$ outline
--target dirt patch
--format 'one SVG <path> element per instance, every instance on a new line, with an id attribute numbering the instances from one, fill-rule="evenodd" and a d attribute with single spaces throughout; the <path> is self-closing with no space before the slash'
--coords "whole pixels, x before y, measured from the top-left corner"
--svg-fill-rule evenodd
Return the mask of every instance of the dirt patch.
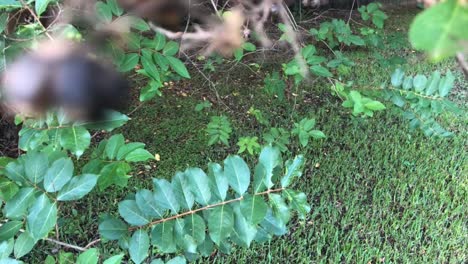
<path id="1" fill-rule="evenodd" d="M 0 119 L 0 156 L 5 156 L 15 158 L 19 155 L 18 143 L 19 135 L 18 137 L 19 127 L 14 124 L 14 117 L 4 114 L 0 113 L 1 118 Z"/>

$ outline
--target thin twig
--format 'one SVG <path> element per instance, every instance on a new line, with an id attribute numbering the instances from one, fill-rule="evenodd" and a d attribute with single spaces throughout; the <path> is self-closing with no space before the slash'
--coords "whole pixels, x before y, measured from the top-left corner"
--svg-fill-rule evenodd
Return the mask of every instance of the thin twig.
<path id="1" fill-rule="evenodd" d="M 74 245 L 60 241 L 55 239 L 49 238 L 44 238 L 43 240 L 54 243 L 55 244 L 68 248 L 77 250 L 82 252 L 85 251 L 94 245 L 100 242 L 101 240 L 102 239 L 97 239 L 89 243 L 84 247 L 79 247 L 81 246 Z M 23 233 L 26 231 L 23 229 L 19 229 L 19 232 Z M 0 224 L 0 228 L 1 227 L 5 224 Z M 4 223 L 7 223 L 7 221 L 3 220 Z"/>
<path id="2" fill-rule="evenodd" d="M 356 0 L 353 0 L 350 12 L 349 11 L 349 16 L 347 22 L 348 26 L 349 24 L 352 16 L 353 8 L 354 10 L 354 5 Z"/>
<path id="3" fill-rule="evenodd" d="M 37 22 L 43 29 L 44 30 L 44 34 L 51 40 L 53 41 L 54 39 L 48 32 L 46 27 L 44 26 L 40 20 L 40 19 L 36 13 L 23 1 L 25 0 L 20 0 L 21 3 L 23 7 L 24 8 L 30 12 L 30 13 Z"/>
<path id="4" fill-rule="evenodd" d="M 466 78 L 468 78 L 468 64 L 465 58 L 463 53 L 459 52 L 456 54 L 456 58 L 461 68 L 464 73 Z"/>

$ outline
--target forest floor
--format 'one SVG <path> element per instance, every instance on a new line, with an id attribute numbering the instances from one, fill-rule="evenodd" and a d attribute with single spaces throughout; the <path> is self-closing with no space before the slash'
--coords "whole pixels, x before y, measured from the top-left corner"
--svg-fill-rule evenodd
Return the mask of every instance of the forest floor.
<path id="1" fill-rule="evenodd" d="M 152 177 L 169 178 L 177 172 L 193 165 L 205 168 L 209 161 L 220 161 L 229 154 L 238 152 L 237 139 L 243 136 L 256 136 L 260 139 L 269 128 L 258 123 L 247 111 L 252 107 L 261 111 L 273 127 L 291 128 L 294 123 L 305 117 L 317 119 L 317 127 L 327 135 L 327 139 L 309 143 L 308 148 L 301 148 L 297 143 L 289 148 L 292 154 L 304 154 L 308 160 L 304 175 L 296 184 L 295 188 L 307 194 L 312 210 L 305 221 L 293 219 L 288 235 L 274 238 L 270 243 L 253 245 L 250 249 L 234 247 L 230 256 L 217 253 L 208 259 L 199 259 L 201 263 L 466 263 L 468 251 L 467 197 L 468 193 L 467 152 L 467 117 L 443 116 L 443 122 L 456 136 L 444 139 L 426 137 L 419 131 L 409 131 L 408 122 L 391 107 L 369 119 L 355 118 L 341 105 L 342 101 L 331 94 L 328 81 L 318 79 L 302 86 L 295 97 L 290 90 L 288 99 L 280 101 L 265 94 L 262 90 L 264 75 L 272 70 L 281 70 L 281 61 L 268 61 L 258 67 L 247 61 L 258 62 L 259 53 L 246 56 L 246 62 L 235 65 L 218 65 L 215 72 L 204 71 L 205 78 L 192 69 L 192 80 L 178 82 L 163 91 L 163 96 L 141 106 L 131 115 L 132 119 L 121 131 L 130 141 L 146 142 L 149 152 L 160 154 L 160 161 L 134 171 L 128 188 L 107 190 L 106 196 L 92 195 L 71 205 L 66 226 L 61 227 L 61 239 L 68 238 L 70 243 L 84 245 L 97 237 L 97 212 L 117 212 L 117 202 L 134 190 L 133 186 L 150 186 Z M 456 71 L 457 86 L 451 98 L 466 108 L 466 83 L 453 60 L 431 65 L 423 55 L 411 49 L 407 40 L 407 31 L 411 20 L 418 10 L 391 11 L 385 34 L 387 46 L 379 52 L 388 59 L 396 56 L 404 59 L 403 69 L 410 73 L 430 74 L 435 69 Z M 377 85 L 389 79 L 394 67 L 375 57 L 374 50 L 359 49 L 344 52 L 357 63 L 347 78 L 354 81 L 355 85 Z M 213 115 L 226 115 L 234 127 L 229 147 L 219 145 L 208 147 L 205 129 Z M 115 243 L 100 243 L 99 247 L 103 255 L 113 254 L 119 249 Z M 35 256 L 50 252 L 53 245 L 42 243 L 35 251 Z M 214 105 L 200 112 L 194 110 L 196 105 L 206 99 Z"/>

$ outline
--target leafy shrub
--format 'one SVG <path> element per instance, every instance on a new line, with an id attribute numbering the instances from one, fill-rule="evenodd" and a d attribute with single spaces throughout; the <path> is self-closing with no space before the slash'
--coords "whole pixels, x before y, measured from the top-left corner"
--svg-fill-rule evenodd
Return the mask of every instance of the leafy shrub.
<path id="1" fill-rule="evenodd" d="M 206 131 L 207 132 L 209 136 L 208 145 L 214 145 L 212 144 L 222 143 L 227 146 L 229 146 L 229 139 L 232 132 L 231 124 L 226 116 L 213 116 L 210 122 L 207 126 Z"/>
<path id="2" fill-rule="evenodd" d="M 246 162 L 238 156 L 229 156 L 224 161 L 224 168 L 218 163 L 209 163 L 207 174 L 201 168 L 189 168 L 183 172 L 177 172 L 170 182 L 163 179 L 153 179 L 154 191 L 141 189 L 132 196 L 135 198 L 127 198 L 119 203 L 119 215 L 122 219 L 114 217 L 108 217 L 99 224 L 99 231 L 102 237 L 108 240 L 126 241 L 122 249 L 128 250 L 133 263 L 141 263 L 149 256 L 150 246 L 155 246 L 160 252 L 169 253 L 181 252 L 190 261 L 202 256 L 210 256 L 215 247 L 224 252 L 228 252 L 232 244 L 247 247 L 254 241 L 260 242 L 268 240 L 274 235 L 284 235 L 287 231 L 286 225 L 291 218 L 292 210 L 296 211 L 302 220 L 310 210 L 304 194 L 288 189 L 294 178 L 301 177 L 304 158 L 300 156 L 283 163 L 279 150 L 272 147 L 265 147 L 260 154 L 259 162 L 254 171 L 252 186 L 251 181 L 251 172 Z M 277 183 L 274 179 L 280 179 Z"/>
<path id="3" fill-rule="evenodd" d="M 299 141 L 303 147 L 307 146 L 310 138 L 319 139 L 321 139 L 326 138 L 325 134 L 321 131 L 312 129 L 315 127 L 315 119 L 311 119 L 303 118 L 299 123 L 295 123 L 294 125 L 294 129 L 292 130 L 292 134 L 298 136 L 299 140 Z"/>

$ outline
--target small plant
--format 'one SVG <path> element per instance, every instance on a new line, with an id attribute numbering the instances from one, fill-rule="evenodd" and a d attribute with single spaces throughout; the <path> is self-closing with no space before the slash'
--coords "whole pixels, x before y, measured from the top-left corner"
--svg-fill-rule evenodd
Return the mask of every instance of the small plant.
<path id="1" fill-rule="evenodd" d="M 285 96 L 286 81 L 282 80 L 280 75 L 278 71 L 275 71 L 270 74 L 268 73 L 264 80 L 264 84 L 263 89 L 264 90 L 266 94 L 277 97 L 279 100 L 283 100 Z"/>
<path id="2" fill-rule="evenodd" d="M 254 155 L 258 154 L 261 149 L 261 147 L 259 143 L 258 142 L 258 137 L 240 137 L 238 143 L 236 144 L 240 147 L 239 148 L 238 154 L 244 153 L 247 150 L 250 155 Z"/>
<path id="3" fill-rule="evenodd" d="M 200 112 L 206 109 L 208 109 L 212 107 L 212 103 L 211 102 L 206 100 L 207 101 L 204 101 L 200 103 L 199 103 L 195 106 L 195 110 L 196 112 Z"/>
<path id="4" fill-rule="evenodd" d="M 247 42 L 243 44 L 242 47 L 239 48 L 234 51 L 234 57 L 237 62 L 241 61 L 244 56 L 244 51 L 253 52 L 256 50 L 256 46 L 252 43 L 251 42 Z"/>
<path id="5" fill-rule="evenodd" d="M 271 128 L 270 130 L 263 135 L 263 139 L 269 144 L 273 146 L 278 148 L 283 153 L 287 151 L 289 147 L 287 147 L 290 143 L 290 132 L 283 128 Z"/>
<path id="6" fill-rule="evenodd" d="M 254 116 L 258 123 L 262 124 L 263 125 L 267 126 L 269 125 L 269 121 L 268 120 L 259 109 L 257 109 L 252 106 L 251 106 L 248 111 L 247 113 L 250 115 Z"/>
<path id="7" fill-rule="evenodd" d="M 325 134 L 321 131 L 317 130 L 313 130 L 316 124 L 315 119 L 311 119 L 305 118 L 298 123 L 295 123 L 292 132 L 292 134 L 298 136 L 300 144 L 305 148 L 308 144 L 310 138 L 319 139 L 321 139 L 326 138 Z"/>
<path id="8" fill-rule="evenodd" d="M 320 28 L 318 30 L 314 28 L 309 30 L 310 34 L 311 34 L 319 41 L 326 42 L 330 49 L 336 48 L 339 44 L 343 44 L 347 46 L 353 45 L 360 46 L 364 46 L 365 44 L 364 40 L 359 36 L 353 34 L 349 25 L 344 20 L 340 19 L 334 19 L 330 22 L 324 22 L 320 24 Z"/>
<path id="9" fill-rule="evenodd" d="M 381 4 L 379 3 L 371 3 L 366 6 L 362 6 L 358 8 L 359 13 L 360 12 L 361 16 L 364 21 L 371 19 L 373 24 L 378 28 L 382 29 L 384 26 L 384 22 L 388 17 L 384 12 L 380 10 Z"/>
<path id="10" fill-rule="evenodd" d="M 324 77 L 331 77 L 334 75 L 325 67 L 321 65 L 328 60 L 322 56 L 315 55 L 317 51 L 314 45 L 309 44 L 301 50 L 301 54 L 303 57 L 306 63 L 309 68 L 310 72 L 317 76 Z M 295 85 L 298 85 L 304 78 L 301 71 L 301 67 L 297 59 L 294 59 L 287 63 L 288 64 L 283 64 L 283 71 L 286 76 L 293 76 Z"/>
<path id="11" fill-rule="evenodd" d="M 380 48 L 383 47 L 383 40 L 381 36 L 378 32 L 378 31 L 372 28 L 366 27 L 362 27 L 364 28 L 360 28 L 360 32 L 362 36 L 363 36 L 367 46 L 370 47 Z"/>
<path id="12" fill-rule="evenodd" d="M 342 105 L 347 108 L 353 108 L 352 114 L 355 116 L 359 115 L 372 117 L 375 111 L 380 111 L 386 109 L 385 105 L 380 102 L 364 96 L 362 96 L 360 92 L 354 90 L 349 92 L 346 96 L 346 100 L 344 101 Z"/>
<path id="13" fill-rule="evenodd" d="M 227 146 L 229 146 L 229 139 L 232 132 L 231 124 L 226 116 L 213 116 L 210 122 L 207 126 L 206 132 L 208 133 L 209 138 L 208 145 L 210 146 L 218 143 L 222 143 Z"/>

